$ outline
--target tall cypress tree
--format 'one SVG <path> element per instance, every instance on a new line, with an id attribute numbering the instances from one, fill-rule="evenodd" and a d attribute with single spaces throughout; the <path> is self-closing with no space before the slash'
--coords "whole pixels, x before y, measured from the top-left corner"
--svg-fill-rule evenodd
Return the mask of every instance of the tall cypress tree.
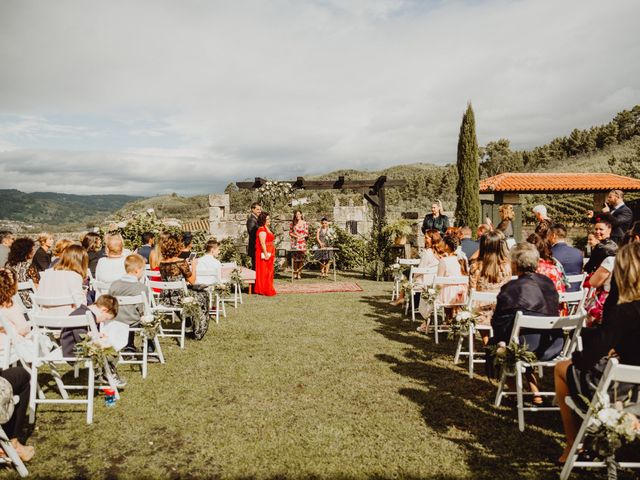
<path id="1" fill-rule="evenodd" d="M 458 179 L 456 187 L 457 202 L 455 216 L 457 226 L 469 226 L 474 230 L 480 223 L 479 171 L 478 154 L 478 147 L 476 135 L 474 113 L 470 102 L 463 117 L 460 129 L 457 153 L 457 161 Z"/>

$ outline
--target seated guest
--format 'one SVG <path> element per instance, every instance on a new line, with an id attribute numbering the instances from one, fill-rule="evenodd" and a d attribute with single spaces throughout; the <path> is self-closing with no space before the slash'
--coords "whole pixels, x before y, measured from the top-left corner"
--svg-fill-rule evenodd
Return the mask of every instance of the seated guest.
<path id="1" fill-rule="evenodd" d="M 7 261 L 10 248 L 15 238 L 12 232 L 7 230 L 2 230 L 4 231 L 0 231 L 0 267 L 3 267 Z"/>
<path id="2" fill-rule="evenodd" d="M 39 235 L 37 239 L 39 246 L 34 255 L 33 260 L 33 264 L 39 272 L 43 271 L 49 268 L 52 258 L 51 253 L 51 249 L 54 242 L 53 236 L 49 233 L 46 232 Z"/>
<path id="3" fill-rule="evenodd" d="M 420 263 L 416 266 L 419 268 L 424 268 L 437 267 L 441 258 L 439 253 L 443 251 L 442 237 L 439 230 L 433 229 L 425 231 L 424 240 L 424 248 L 420 255 Z M 413 282 L 422 284 L 423 288 L 429 285 L 433 282 L 435 275 L 417 275 L 413 277 Z M 390 304 L 396 306 L 404 304 L 405 298 L 404 290 L 401 289 L 397 300 L 390 302 Z M 420 294 L 417 292 L 418 300 Z M 419 301 L 415 303 L 420 304 Z"/>
<path id="4" fill-rule="evenodd" d="M 145 259 L 146 263 L 149 263 L 149 259 L 152 249 L 153 251 L 155 240 L 155 235 L 151 232 L 144 232 L 141 237 L 142 241 L 142 246 L 138 248 L 136 252 L 140 255 Z"/>
<path id="5" fill-rule="evenodd" d="M 84 236 L 82 240 L 82 244 L 83 248 L 87 251 L 89 260 L 89 269 L 93 277 L 95 278 L 95 272 L 98 262 L 103 255 L 102 248 L 102 242 L 99 234 L 94 232 L 89 232 Z"/>
<path id="6" fill-rule="evenodd" d="M 32 261 L 33 256 L 35 252 L 35 242 L 29 238 L 24 237 L 16 239 L 11 246 L 6 266 L 11 268 L 17 273 L 17 282 L 25 282 L 32 280 L 36 288 L 40 280 L 40 276 Z M 20 297 L 24 306 L 29 309 L 32 307 L 30 292 L 25 290 L 19 292 Z"/>
<path id="7" fill-rule="evenodd" d="M 585 257 L 588 258 L 590 257 L 593 251 L 598 244 L 599 242 L 593 232 L 589 232 L 587 236 L 587 240 L 586 251 Z"/>
<path id="8" fill-rule="evenodd" d="M 601 327 L 593 329 L 583 329 L 582 336 L 583 350 L 574 352 L 571 359 L 558 363 L 555 368 L 555 384 L 556 396 L 560 409 L 567 443 L 559 461 L 564 463 L 576 437 L 579 426 L 579 420 L 564 401 L 569 394 L 577 405 L 585 407 L 582 397 L 591 400 L 609 356 L 617 356 L 621 364 L 640 365 L 640 351 L 637 347 L 640 342 L 640 243 L 635 242 L 624 246 L 618 252 L 613 274 L 617 284 L 619 299 L 611 314 L 605 312 Z M 624 395 L 619 390 L 619 399 Z"/>
<path id="9" fill-rule="evenodd" d="M 565 274 L 561 264 L 552 256 L 551 249 L 548 241 L 544 238 L 533 232 L 527 239 L 527 242 L 533 245 L 537 248 L 539 255 L 539 262 L 537 272 L 550 278 L 553 282 L 558 293 L 564 293 L 567 287 Z"/>
<path id="10" fill-rule="evenodd" d="M 540 257 L 537 248 L 528 242 L 517 243 L 511 250 L 511 270 L 518 278 L 507 283 L 502 287 L 497 298 L 497 304 L 491 322 L 494 334 L 489 343 L 510 342 L 516 313 L 520 310 L 524 315 L 547 316 L 557 316 L 559 311 L 559 297 L 554 284 L 549 278 L 536 272 L 538 268 Z M 545 361 L 553 359 L 561 352 L 563 345 L 563 331 L 560 329 L 551 331 L 524 330 L 521 334 L 520 342 L 527 344 L 529 350 L 534 352 L 540 361 Z M 527 377 L 531 392 L 538 393 L 536 377 L 528 372 Z M 533 404 L 543 404 L 543 399 L 538 396 L 534 396 Z"/>
<path id="11" fill-rule="evenodd" d="M 479 248 L 479 241 L 472 240 L 472 233 L 471 229 L 467 226 L 463 226 L 460 230 L 460 247 L 462 251 L 465 255 L 467 259 L 470 259 L 473 255 Z"/>
<path id="12" fill-rule="evenodd" d="M 508 242 L 514 237 L 513 221 L 515 217 L 515 212 L 511 204 L 504 204 L 499 207 L 499 214 L 501 218 L 501 222 L 497 225 L 496 229 L 502 232 L 505 236 Z"/>
<path id="13" fill-rule="evenodd" d="M 598 217 L 594 226 L 594 234 L 598 242 L 591 253 L 590 259 L 584 267 L 584 271 L 589 274 L 595 272 L 595 271 L 606 257 L 615 255 L 617 250 L 617 245 L 610 237 L 612 229 L 612 224 L 610 219 L 607 214 L 603 214 Z"/>
<path id="14" fill-rule="evenodd" d="M 170 234 L 162 241 L 160 246 L 162 259 L 159 265 L 160 273 L 162 280 L 166 282 L 179 281 L 184 279 L 191 288 L 195 284 L 196 276 L 195 271 L 192 271 L 187 261 L 179 256 L 182 250 L 182 241 L 175 235 Z M 198 318 L 191 319 L 193 328 L 194 337 L 199 340 L 202 339 L 208 328 L 209 296 L 207 291 L 199 289 L 195 290 L 190 290 L 200 307 Z M 180 304 L 180 300 L 183 295 L 176 291 L 169 291 L 160 293 L 160 303 L 173 306 Z"/>
<path id="15" fill-rule="evenodd" d="M 71 240 L 63 238 L 63 239 L 58 240 L 52 250 L 52 259 L 50 264 L 48 268 L 52 268 L 58 263 L 63 252 L 67 247 L 73 243 Z"/>
<path id="16" fill-rule="evenodd" d="M 26 339 L 30 332 L 31 328 L 25 317 L 25 312 L 23 306 L 19 304 L 15 297 L 18 290 L 18 280 L 15 271 L 9 268 L 3 267 L 0 270 L 0 314 L 14 326 L 15 331 L 19 337 Z M 0 325 L 0 338 L 6 333 Z M 4 342 L 0 340 L 0 351 Z"/>
<path id="17" fill-rule="evenodd" d="M 450 236 L 444 236 L 441 246 L 442 250 L 438 252 L 441 257 L 438 264 L 437 276 L 442 277 L 464 276 L 468 274 L 465 261 L 458 258 L 455 252 L 459 245 L 457 238 Z M 439 303 L 444 304 L 455 304 L 465 302 L 468 289 L 468 283 L 464 284 L 447 285 L 440 288 L 437 298 Z M 433 305 L 421 302 L 419 306 L 419 312 L 425 319 L 432 314 Z M 426 320 L 416 329 L 420 332 L 426 333 L 428 328 Z M 455 308 L 445 308 L 445 316 L 450 319 L 454 312 Z"/>
<path id="18" fill-rule="evenodd" d="M 583 255 L 581 251 L 573 247 L 569 246 L 566 242 L 567 231 L 565 226 L 560 223 L 552 224 L 548 235 L 548 239 L 551 246 L 551 252 L 553 256 L 562 266 L 566 275 L 578 275 L 582 273 L 583 263 Z M 580 288 L 580 284 L 574 283 L 566 290 L 571 291 L 578 291 Z"/>
<path id="19" fill-rule="evenodd" d="M 490 231 L 481 237 L 480 242 L 478 259 L 471 266 L 469 275 L 470 289 L 480 292 L 499 292 L 503 285 L 511 280 L 512 275 L 510 258 L 505 236 L 499 231 Z M 484 304 L 472 306 L 479 312 L 476 321 L 476 325 L 490 325 L 492 316 L 495 308 L 495 304 Z M 490 333 L 486 330 L 480 330 L 484 344 L 488 343 Z"/>
<path id="20" fill-rule="evenodd" d="M 68 315 L 81 305 L 86 305 L 87 299 L 83 287 L 83 280 L 87 277 L 88 263 L 88 255 L 81 245 L 73 244 L 65 249 L 60 260 L 53 269 L 49 269 L 40 273 L 40 282 L 36 294 L 42 297 L 71 297 L 72 302 L 68 305 L 48 308 L 48 313 L 55 315 Z"/>
<path id="21" fill-rule="evenodd" d="M 182 236 L 182 248 L 180 253 L 177 257 L 187 260 L 191 257 L 192 249 L 193 235 L 189 232 L 184 232 Z"/>
<path id="22" fill-rule="evenodd" d="M 194 261 L 195 265 L 196 278 L 195 282 L 196 284 L 209 285 L 220 283 L 222 278 L 222 264 L 217 258 L 219 251 L 219 244 L 217 240 L 211 239 L 206 242 L 205 247 L 205 254 Z"/>
<path id="23" fill-rule="evenodd" d="M 106 249 L 106 257 L 100 258 L 97 264 L 95 279 L 101 282 L 110 283 L 119 279 L 126 274 L 124 265 L 125 255 L 123 255 L 124 246 L 123 237 L 119 234 L 111 234 L 106 237 L 105 243 Z"/>
<path id="24" fill-rule="evenodd" d="M 480 239 L 484 234 L 493 230 L 492 226 L 486 223 L 478 226 L 476 233 L 477 238 Z M 469 265 L 476 260 L 479 254 L 479 250 L 477 250 L 473 253 L 471 257 L 468 257 L 468 261 Z"/>
<path id="25" fill-rule="evenodd" d="M 2 428 L 9 439 L 11 444 L 22 461 L 27 462 L 31 460 L 35 453 L 33 446 L 27 446 L 21 443 L 19 439 L 23 434 L 30 394 L 30 374 L 24 367 L 12 367 L 0 371 L 0 376 L 8 381 L 12 388 L 13 395 L 19 397 L 19 402 L 15 404 L 13 413 L 9 421 L 2 425 Z M 0 452 L 7 454 L 0 449 Z"/>
<path id="26" fill-rule="evenodd" d="M 143 294 L 149 299 L 151 294 L 148 287 L 141 283 L 145 268 L 145 260 L 141 255 L 135 254 L 130 254 L 125 259 L 125 268 L 126 274 L 120 279 L 115 281 L 110 285 L 109 294 L 115 297 L 136 296 Z M 130 305 L 120 305 L 118 311 L 117 315 L 114 320 L 125 324 L 130 327 L 139 324 L 141 317 L 145 314 L 144 303 Z M 135 352 L 135 332 L 129 332 L 127 344 L 123 351 L 131 352 Z M 149 341 L 149 345 L 153 351 L 153 343 Z"/>

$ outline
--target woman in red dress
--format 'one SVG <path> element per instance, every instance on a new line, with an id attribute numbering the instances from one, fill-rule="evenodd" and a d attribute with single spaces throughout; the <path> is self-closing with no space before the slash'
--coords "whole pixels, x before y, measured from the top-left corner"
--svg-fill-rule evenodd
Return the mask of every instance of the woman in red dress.
<path id="1" fill-rule="evenodd" d="M 275 249 L 274 243 L 275 235 L 269 230 L 270 220 L 269 213 L 262 211 L 257 220 L 258 229 L 256 233 L 256 279 L 254 289 L 255 293 L 267 296 L 275 296 L 276 292 L 273 285 L 274 275 Z"/>

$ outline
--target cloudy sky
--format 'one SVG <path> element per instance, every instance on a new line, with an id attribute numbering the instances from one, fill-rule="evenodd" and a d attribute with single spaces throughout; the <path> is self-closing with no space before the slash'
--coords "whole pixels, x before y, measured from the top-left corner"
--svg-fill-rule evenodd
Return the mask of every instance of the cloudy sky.
<path id="1" fill-rule="evenodd" d="M 513 148 L 530 148 L 579 128 L 608 122 L 616 112 L 640 102 L 640 38 L 637 33 L 640 4 L 637 0 L 517 0 L 289 0 L 223 1 L 189 0 L 54 1 L 0 0 L 0 188 L 74 193 L 187 194 L 221 191 L 228 182 L 259 176 L 284 179 L 342 168 L 373 169 L 402 163 L 427 162 L 442 164 L 455 161 L 458 127 L 468 100 L 473 101 L 480 144 L 502 137 L 510 138 Z"/>

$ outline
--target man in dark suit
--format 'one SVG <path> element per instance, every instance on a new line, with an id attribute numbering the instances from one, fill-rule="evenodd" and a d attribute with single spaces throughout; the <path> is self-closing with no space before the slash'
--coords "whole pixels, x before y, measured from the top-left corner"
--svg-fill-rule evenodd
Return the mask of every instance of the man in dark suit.
<path id="1" fill-rule="evenodd" d="M 581 251 L 568 245 L 565 240 L 567 233 L 566 227 L 560 223 L 556 223 L 551 225 L 548 236 L 548 239 L 552 246 L 552 256 L 562 264 L 566 275 L 578 275 L 582 273 L 583 267 L 583 255 Z M 580 283 L 573 283 L 567 291 L 578 291 L 580 288 Z"/>
<path id="2" fill-rule="evenodd" d="M 612 222 L 612 227 L 611 240 L 619 244 L 623 239 L 625 234 L 631 226 L 633 219 L 633 213 L 631 209 L 625 205 L 623 199 L 624 195 L 621 190 L 613 190 L 608 193 L 607 200 L 601 212 L 609 214 Z M 596 214 L 592 211 L 588 211 L 587 214 L 590 218 L 591 223 L 597 223 L 600 214 Z"/>
<path id="3" fill-rule="evenodd" d="M 479 249 L 479 241 L 474 241 L 472 238 L 472 233 L 471 228 L 467 226 L 463 226 L 460 230 L 461 236 L 461 241 L 460 243 L 461 249 L 466 256 L 468 261 L 474 253 Z"/>
<path id="4" fill-rule="evenodd" d="M 257 223 L 257 219 L 261 212 L 261 206 L 258 202 L 254 202 L 251 206 L 251 212 L 247 220 L 246 225 L 248 236 L 248 243 L 247 252 L 251 259 L 252 269 L 255 270 L 256 268 L 255 247 L 256 249 L 256 234 L 258 227 Z"/>

